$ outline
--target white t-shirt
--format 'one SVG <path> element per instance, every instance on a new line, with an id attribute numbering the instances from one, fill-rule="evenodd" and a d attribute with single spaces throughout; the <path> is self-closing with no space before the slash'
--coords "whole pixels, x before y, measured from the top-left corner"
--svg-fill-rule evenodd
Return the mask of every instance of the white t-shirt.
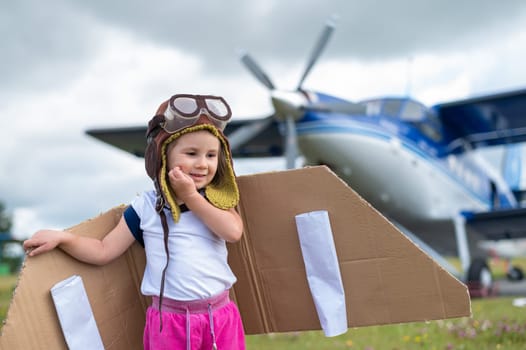
<path id="1" fill-rule="evenodd" d="M 227 262 L 227 255 L 226 242 L 213 233 L 201 220 L 190 211 L 182 212 L 178 223 L 174 223 L 170 210 L 165 209 L 169 232 L 168 246 L 170 259 L 166 274 L 164 296 L 175 300 L 193 300 L 207 298 L 218 294 L 230 288 L 236 280 Z M 159 296 L 160 290 L 162 271 L 166 263 L 163 231 L 159 214 L 155 210 L 156 195 L 154 189 L 140 195 L 133 200 L 131 207 L 137 215 L 144 242 L 146 257 L 146 265 L 141 286 L 141 290 L 144 295 Z M 129 227 L 136 238 L 140 235 L 129 221 L 130 207 L 125 217 Z"/>

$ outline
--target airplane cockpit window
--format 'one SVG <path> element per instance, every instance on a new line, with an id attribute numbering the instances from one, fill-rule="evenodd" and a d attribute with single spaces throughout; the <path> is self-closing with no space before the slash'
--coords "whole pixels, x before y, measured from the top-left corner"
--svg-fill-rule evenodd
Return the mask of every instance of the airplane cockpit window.
<path id="1" fill-rule="evenodd" d="M 441 123 L 436 113 L 432 110 L 426 109 L 424 112 L 425 117 L 420 121 L 414 122 L 414 125 L 425 135 L 435 142 L 439 142 L 442 138 Z"/>
<path id="2" fill-rule="evenodd" d="M 438 142 L 442 139 L 441 134 L 433 125 L 425 123 L 419 123 L 416 125 L 422 132 L 422 133 L 429 137 L 432 141 Z"/>
<path id="3" fill-rule="evenodd" d="M 400 115 L 400 119 L 407 121 L 420 121 L 420 120 L 424 119 L 427 109 L 425 106 L 417 102 L 411 100 L 407 100 L 404 106 Z"/>
<path id="4" fill-rule="evenodd" d="M 382 101 L 378 100 L 372 100 L 364 102 L 366 107 L 366 115 L 370 116 L 377 115 L 381 113 Z"/>
<path id="5" fill-rule="evenodd" d="M 403 121 L 411 124 L 423 134 L 433 141 L 438 142 L 442 139 L 442 129 L 440 120 L 435 112 L 419 102 L 405 98 L 391 98 L 387 99 L 376 99 L 363 102 L 366 107 L 366 115 L 371 116 L 381 115 L 395 118 L 399 118 Z"/>
<path id="6" fill-rule="evenodd" d="M 385 100 L 383 106 L 383 114 L 384 114 L 391 117 L 397 117 L 400 113 L 401 108 L 402 104 L 402 100 L 396 99 L 392 99 L 388 100 Z"/>

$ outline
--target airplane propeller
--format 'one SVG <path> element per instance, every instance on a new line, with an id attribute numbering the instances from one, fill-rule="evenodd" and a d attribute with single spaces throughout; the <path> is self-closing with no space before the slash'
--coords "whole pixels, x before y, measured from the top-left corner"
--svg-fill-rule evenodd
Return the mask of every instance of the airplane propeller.
<path id="1" fill-rule="evenodd" d="M 305 69 L 300 79 L 295 91 L 285 91 L 276 89 L 270 78 L 255 60 L 246 52 L 242 52 L 240 57 L 241 61 L 250 72 L 254 75 L 256 79 L 266 87 L 270 92 L 271 101 L 274 108 L 274 114 L 257 122 L 240 128 L 229 136 L 231 147 L 235 149 L 255 136 L 267 126 L 275 119 L 285 122 L 285 149 L 286 167 L 289 169 L 295 167 L 295 161 L 298 154 L 297 137 L 295 121 L 300 119 L 306 110 L 311 109 L 332 111 L 331 105 L 320 105 L 310 102 L 302 91 L 302 85 L 326 46 L 335 27 L 335 19 L 332 18 L 327 21 L 317 42 L 310 56 Z M 339 110 L 345 109 L 341 105 Z"/>
<path id="2" fill-rule="evenodd" d="M 304 81 L 310 72 L 310 71 L 320 56 L 329 40 L 331 35 L 334 30 L 335 26 L 335 22 L 334 18 L 328 21 L 325 26 L 318 41 L 311 54 L 310 59 L 296 89 L 297 91 L 301 90 Z"/>
<path id="3" fill-rule="evenodd" d="M 273 84 L 268 76 L 260 67 L 252 57 L 246 52 L 242 52 L 241 56 L 241 60 L 244 64 L 260 82 L 264 85 L 270 90 L 274 90 L 275 88 Z"/>

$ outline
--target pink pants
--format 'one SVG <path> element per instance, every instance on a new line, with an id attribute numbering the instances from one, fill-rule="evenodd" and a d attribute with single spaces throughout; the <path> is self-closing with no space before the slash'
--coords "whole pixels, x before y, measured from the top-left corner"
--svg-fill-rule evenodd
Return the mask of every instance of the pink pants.
<path id="1" fill-rule="evenodd" d="M 225 291 L 221 294 L 208 299 L 187 302 L 164 298 L 161 310 L 162 316 L 162 331 L 160 331 L 159 298 L 154 297 L 152 304 L 147 310 L 143 341 L 145 350 L 179 349 L 184 350 L 209 350 L 213 349 L 224 350 L 245 350 L 244 331 L 240 315 L 236 305 L 228 297 L 229 292 Z"/>

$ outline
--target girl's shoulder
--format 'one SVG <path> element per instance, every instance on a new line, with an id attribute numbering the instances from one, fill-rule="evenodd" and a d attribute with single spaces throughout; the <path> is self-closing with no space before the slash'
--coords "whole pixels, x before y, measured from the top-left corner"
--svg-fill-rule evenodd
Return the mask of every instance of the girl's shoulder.
<path id="1" fill-rule="evenodd" d="M 156 198 L 157 198 L 156 193 L 156 191 L 152 189 L 153 190 L 148 190 L 141 193 L 137 193 L 136 195 L 133 199 L 131 203 L 132 207 L 136 210 L 141 209 L 146 207 L 149 208 L 155 208 Z"/>

